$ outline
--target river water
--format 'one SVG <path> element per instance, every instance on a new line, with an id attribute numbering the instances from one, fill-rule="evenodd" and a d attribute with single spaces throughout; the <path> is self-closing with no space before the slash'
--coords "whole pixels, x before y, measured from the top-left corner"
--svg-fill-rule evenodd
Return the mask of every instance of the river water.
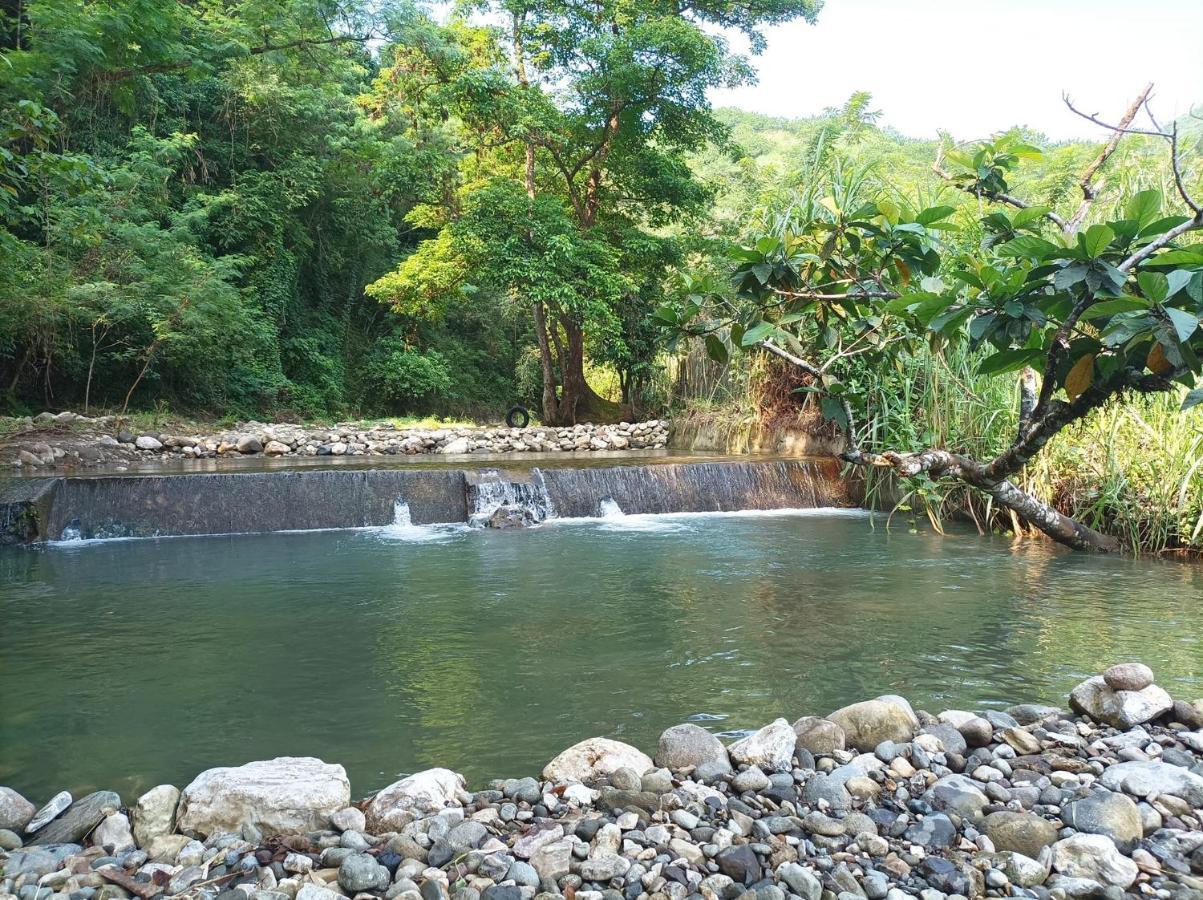
<path id="1" fill-rule="evenodd" d="M 559 750 L 584 737 L 606 734 L 652 751 L 662 728 L 690 719 L 721 733 L 757 727 L 776 717 L 826 713 L 840 705 L 886 692 L 903 694 L 923 708 L 1000 707 L 1019 701 L 1061 702 L 1076 681 L 1114 662 L 1141 658 L 1175 696 L 1203 696 L 1203 567 L 1074 554 L 1037 542 L 1021 543 L 959 531 L 946 536 L 891 529 L 854 510 L 624 517 L 613 509 L 607 518 L 557 521 L 529 531 L 495 532 L 452 526 L 400 526 L 347 531 L 63 543 L 36 550 L 0 550 L 0 780 L 41 803 L 57 790 L 115 789 L 128 800 L 157 783 L 184 784 L 204 768 L 281 755 L 313 755 L 347 766 L 354 795 L 364 795 L 405 773 L 438 764 L 463 771 L 474 786 L 488 778 L 534 774 Z"/>

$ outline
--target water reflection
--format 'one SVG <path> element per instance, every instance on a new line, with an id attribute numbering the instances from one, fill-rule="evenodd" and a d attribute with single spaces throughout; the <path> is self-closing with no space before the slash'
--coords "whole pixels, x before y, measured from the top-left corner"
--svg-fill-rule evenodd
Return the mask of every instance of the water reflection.
<path id="1" fill-rule="evenodd" d="M 1042 545 L 956 533 L 946 538 L 871 527 L 865 516 L 800 514 L 636 517 L 566 522 L 524 533 L 435 531 L 410 526 L 364 531 L 118 542 L 0 553 L 0 780 L 42 801 L 57 789 L 115 788 L 126 797 L 163 781 L 181 784 L 203 768 L 283 754 L 311 754 L 347 765 L 355 793 L 363 794 L 402 773 L 438 763 L 462 770 L 472 779 L 534 773 L 558 750 L 581 737 L 605 733 L 651 749 L 662 728 L 689 719 L 726 734 L 886 692 L 902 693 L 926 708 L 1061 700 L 1072 683 L 1113 660 L 1141 658 L 1155 666 L 1161 682 L 1176 695 L 1203 695 L 1203 630 L 1197 620 L 1203 573 L 1191 566 L 1075 555 Z"/>

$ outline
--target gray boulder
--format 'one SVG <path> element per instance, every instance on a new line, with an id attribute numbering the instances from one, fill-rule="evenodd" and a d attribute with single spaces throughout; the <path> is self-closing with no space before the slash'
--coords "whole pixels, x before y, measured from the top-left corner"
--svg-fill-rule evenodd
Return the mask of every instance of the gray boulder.
<path id="1" fill-rule="evenodd" d="M 1052 867 L 1054 871 L 1072 878 L 1082 878 L 1126 889 L 1136 880 L 1138 869 L 1135 863 L 1121 854 L 1111 839 L 1103 835 L 1080 833 L 1060 841 L 1052 846 Z"/>
<path id="2" fill-rule="evenodd" d="M 1096 790 L 1083 799 L 1068 803 L 1062 810 L 1062 820 L 1068 826 L 1080 832 L 1107 835 L 1123 852 L 1131 852 L 1143 836 L 1143 826 L 1140 812 L 1135 802 L 1123 794 L 1107 790 Z"/>
<path id="3" fill-rule="evenodd" d="M 683 723 L 666 729 L 660 736 L 654 760 L 655 764 L 675 771 L 688 767 L 695 767 L 708 763 L 725 763 L 730 767 L 727 751 L 721 741 L 709 731 L 695 724 Z"/>
<path id="4" fill-rule="evenodd" d="M 1128 730 L 1137 725 L 1153 720 L 1172 709 L 1173 701 L 1169 694 L 1155 685 L 1150 685 L 1138 691 L 1115 690 L 1108 685 L 1103 676 L 1096 676 L 1081 683 L 1071 691 L 1069 701 L 1072 709 L 1097 721 L 1122 730 Z"/>
<path id="5" fill-rule="evenodd" d="M 1010 851 L 1032 858 L 1037 858 L 1044 847 L 1052 845 L 1058 840 L 1058 826 L 1034 813 L 1026 812 L 1000 811 L 986 816 L 981 829 L 991 840 L 998 851 Z"/>
<path id="6" fill-rule="evenodd" d="M 119 795 L 111 791 L 99 791 L 88 795 L 75 802 L 57 818 L 39 830 L 28 844 L 32 845 L 42 845 L 78 843 L 87 835 L 107 816 L 122 807 Z"/>
<path id="7" fill-rule="evenodd" d="M 898 703 L 879 699 L 852 704 L 837 710 L 826 717 L 844 730 L 847 746 L 869 753 L 879 744 L 888 740 L 904 743 L 912 740 L 919 726 L 919 722 L 913 713 Z"/>
<path id="8" fill-rule="evenodd" d="M 846 738 L 843 728 L 834 722 L 824 718 L 812 716 L 806 716 L 795 721 L 792 726 L 797 738 L 797 746 L 807 750 L 815 756 L 826 756 L 846 748 Z"/>
<path id="9" fill-rule="evenodd" d="M 1203 807 L 1203 778 L 1183 768 L 1156 761 L 1130 761 L 1113 765 L 1107 768 L 1099 778 L 1099 783 L 1109 790 L 1122 792 L 1142 798 L 1157 794 L 1168 794 L 1184 800 L 1194 808 Z"/>
<path id="10" fill-rule="evenodd" d="M 1125 663 L 1112 666 L 1103 672 L 1104 681 L 1113 691 L 1140 691 L 1154 683 L 1154 676 L 1152 670 L 1147 666 L 1141 663 Z"/>
<path id="11" fill-rule="evenodd" d="M 988 803 L 987 797 L 973 780 L 963 775 L 952 774 L 939 778 L 923 796 L 925 800 L 938 810 L 955 814 L 972 821 L 981 818 L 982 810 Z"/>
<path id="12" fill-rule="evenodd" d="M 36 811 L 36 806 L 10 787 L 0 786 L 0 828 L 20 833 L 33 817 Z"/>

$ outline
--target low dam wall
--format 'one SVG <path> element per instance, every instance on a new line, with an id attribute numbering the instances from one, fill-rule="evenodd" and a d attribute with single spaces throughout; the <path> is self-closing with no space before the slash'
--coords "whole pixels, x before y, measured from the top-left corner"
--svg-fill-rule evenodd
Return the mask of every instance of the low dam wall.
<path id="1" fill-rule="evenodd" d="M 498 507 L 513 506 L 532 511 L 531 521 L 598 516 L 606 500 L 627 513 L 663 513 L 795 508 L 852 505 L 835 459 L 773 459 L 579 467 L 557 466 L 522 468 L 312 469 L 186 474 L 132 474 L 97 477 L 70 476 L 0 480 L 0 540 L 7 544 L 74 539 L 244 533 L 379 526 L 395 522 L 402 505 L 412 524 L 471 522 L 483 524 Z"/>

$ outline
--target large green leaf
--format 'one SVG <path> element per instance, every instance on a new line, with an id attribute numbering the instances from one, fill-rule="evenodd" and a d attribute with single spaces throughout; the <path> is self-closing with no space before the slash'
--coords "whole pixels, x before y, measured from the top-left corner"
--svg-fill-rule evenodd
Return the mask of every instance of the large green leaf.
<path id="1" fill-rule="evenodd" d="M 1179 340 L 1184 343 L 1189 340 L 1199 326 L 1199 319 L 1196 314 L 1172 307 L 1166 307 L 1165 311 L 1172 323 Z"/>
<path id="2" fill-rule="evenodd" d="M 1089 307 L 1082 317 L 1087 320 L 1101 318 L 1132 311 L 1148 309 L 1150 302 L 1141 298 L 1127 297 L 1122 297 L 1112 300 L 1104 301 Z"/>
<path id="3" fill-rule="evenodd" d="M 1134 194 L 1125 206 L 1125 214 L 1127 218 L 1135 220 L 1141 228 L 1154 220 L 1160 210 L 1162 202 L 1162 196 L 1160 190 L 1150 189 Z"/>
<path id="4" fill-rule="evenodd" d="M 1079 233 L 1079 242 L 1086 254 L 1091 258 L 1096 257 L 1103 253 L 1115 237 L 1113 230 L 1105 224 L 1100 223 L 1090 226 L 1085 232 Z"/>
<path id="5" fill-rule="evenodd" d="M 979 366 L 979 373 L 983 375 L 994 375 L 1016 370 L 1039 362 L 1044 358 L 1043 350 L 1026 348 L 1001 351 L 990 356 L 983 360 Z"/>

